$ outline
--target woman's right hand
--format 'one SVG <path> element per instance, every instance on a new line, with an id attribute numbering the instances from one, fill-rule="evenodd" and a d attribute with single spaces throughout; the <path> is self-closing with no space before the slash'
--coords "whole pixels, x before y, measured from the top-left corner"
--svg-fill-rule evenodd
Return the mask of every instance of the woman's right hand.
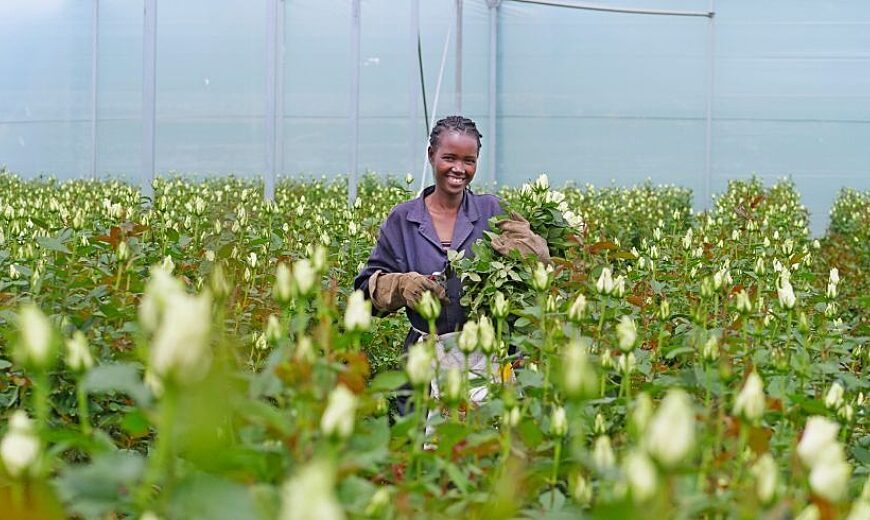
<path id="1" fill-rule="evenodd" d="M 416 272 L 406 273 L 383 273 L 379 271 L 372 276 L 369 282 L 369 289 L 371 302 L 378 309 L 382 311 L 391 312 L 405 306 L 413 308 L 420 300 L 426 291 L 430 291 L 442 301 L 447 301 L 446 289 L 428 276 Z"/>

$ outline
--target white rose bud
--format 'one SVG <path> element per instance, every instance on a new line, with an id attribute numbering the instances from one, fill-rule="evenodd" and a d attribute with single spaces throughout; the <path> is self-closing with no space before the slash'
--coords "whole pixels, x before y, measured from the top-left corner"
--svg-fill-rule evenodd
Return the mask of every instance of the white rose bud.
<path id="1" fill-rule="evenodd" d="M 366 516 L 370 517 L 374 517 L 384 510 L 385 507 L 390 503 L 391 497 L 391 491 L 389 487 L 380 487 L 373 495 L 368 504 L 365 511 Z"/>
<path id="2" fill-rule="evenodd" d="M 321 418 L 320 426 L 323 433 L 328 436 L 336 436 L 344 439 L 349 437 L 353 431 L 356 411 L 358 403 L 358 399 L 355 394 L 342 384 L 339 384 L 330 394 L 328 398 L 328 404 Z"/>
<path id="3" fill-rule="evenodd" d="M 479 321 L 478 326 L 480 348 L 483 352 L 488 354 L 492 352 L 495 346 L 495 330 L 491 321 L 487 316 L 482 316 Z"/>
<path id="4" fill-rule="evenodd" d="M 479 344 L 479 328 L 477 323 L 473 321 L 467 321 L 464 325 L 457 342 L 459 349 L 463 352 L 467 354 L 474 352 L 477 348 Z"/>
<path id="5" fill-rule="evenodd" d="M 621 374 L 625 377 L 630 375 L 634 370 L 636 366 L 636 358 L 634 352 L 630 352 L 622 355 L 617 359 L 617 368 L 620 374 Z"/>
<path id="6" fill-rule="evenodd" d="M 0 457 L 9 475 L 16 478 L 25 474 L 37 461 L 40 451 L 39 439 L 36 435 L 35 428 L 31 420 L 24 411 L 18 410 L 10 417 L 8 431 L 0 443 Z"/>
<path id="7" fill-rule="evenodd" d="M 586 395 L 593 395 L 598 389 L 598 381 L 594 370 L 588 359 L 587 352 L 587 347 L 583 344 L 575 340 L 570 343 L 565 349 L 562 367 L 563 371 L 562 379 L 565 392 L 570 396 L 575 397 Z"/>
<path id="8" fill-rule="evenodd" d="M 175 268 L 175 264 L 173 261 L 171 256 L 167 255 L 163 260 L 160 268 L 166 273 L 170 275 L 172 274 Z"/>
<path id="9" fill-rule="evenodd" d="M 813 467 L 820 463 L 825 463 L 826 452 L 829 447 L 837 444 L 837 434 L 840 428 L 838 424 L 824 417 L 818 416 L 814 416 L 809 418 L 802 436 L 797 448 L 798 454 L 805 466 L 809 467 Z"/>
<path id="10" fill-rule="evenodd" d="M 600 471 L 605 471 L 615 466 L 616 462 L 616 457 L 613 450 L 610 437 L 606 435 L 602 435 L 596 439 L 593 451 L 593 461 L 596 468 Z"/>
<path id="11" fill-rule="evenodd" d="M 458 367 L 451 367 L 447 372 L 445 391 L 445 395 L 450 402 L 457 402 L 461 400 L 463 396 L 462 387 L 462 374 Z"/>
<path id="12" fill-rule="evenodd" d="M 596 288 L 599 293 L 607 295 L 612 293 L 614 288 L 614 284 L 612 276 L 612 271 L 608 267 L 603 268 L 599 277 L 596 283 Z"/>
<path id="13" fill-rule="evenodd" d="M 277 265 L 275 284 L 273 288 L 273 294 L 277 302 L 286 303 L 291 299 L 293 292 L 292 274 L 290 268 L 283 262 Z"/>
<path id="14" fill-rule="evenodd" d="M 595 418 L 594 423 L 593 431 L 597 434 L 602 435 L 607 432 L 607 427 L 606 422 L 604 417 L 601 413 L 597 413 Z"/>
<path id="15" fill-rule="evenodd" d="M 168 295 L 160 325 L 155 333 L 150 352 L 150 367 L 156 375 L 162 378 L 173 378 L 177 383 L 184 384 L 200 380 L 208 371 L 211 360 L 211 352 L 209 339 L 211 320 L 211 298 L 207 292 L 197 297 L 180 292 Z"/>
<path id="16" fill-rule="evenodd" d="M 796 298 L 793 288 L 790 282 L 786 277 L 782 277 L 777 291 L 779 302 L 783 309 L 791 309 L 795 306 Z"/>
<path id="17" fill-rule="evenodd" d="M 508 301 L 502 292 L 499 291 L 495 294 L 491 308 L 493 316 L 497 319 L 503 319 L 507 317 L 510 310 L 510 306 Z"/>
<path id="18" fill-rule="evenodd" d="M 550 270 L 545 267 L 543 263 L 538 262 L 532 274 L 532 287 L 539 292 L 544 292 L 549 288 L 551 280 L 550 277 Z"/>
<path id="19" fill-rule="evenodd" d="M 825 405 L 828 409 L 837 410 L 844 404 L 844 387 L 838 382 L 834 382 L 829 389 L 825 397 Z"/>
<path id="20" fill-rule="evenodd" d="M 267 320 L 265 335 L 268 340 L 273 343 L 277 343 L 284 335 L 280 322 L 277 316 L 273 314 L 270 314 Z"/>
<path id="21" fill-rule="evenodd" d="M 794 520 L 820 520 L 821 516 L 820 512 L 818 508 L 815 504 L 809 504 L 806 508 L 802 510 Z"/>
<path id="22" fill-rule="evenodd" d="M 627 455 L 623 463 L 623 469 L 627 478 L 632 495 L 632 499 L 638 503 L 646 502 L 655 494 L 657 487 L 657 475 L 655 467 L 647 456 L 642 451 L 633 451 Z"/>
<path id="23" fill-rule="evenodd" d="M 313 462 L 303 467 L 289 480 L 284 484 L 282 492 L 282 504 L 279 520 L 342 520 L 346 518 L 342 507 L 335 494 L 335 478 L 334 469 L 324 462 Z"/>
<path id="24" fill-rule="evenodd" d="M 415 307 L 415 309 L 422 317 L 428 321 L 437 319 L 441 312 L 441 304 L 438 298 L 430 291 L 426 290 L 422 295 L 419 301 Z"/>
<path id="25" fill-rule="evenodd" d="M 365 331 L 370 328 L 371 320 L 371 302 L 365 299 L 361 290 L 356 290 L 349 296 L 346 311 L 344 317 L 344 325 L 347 331 Z"/>
<path id="26" fill-rule="evenodd" d="M 315 245 L 311 254 L 310 255 L 313 268 L 319 273 L 324 273 L 327 267 L 328 251 L 322 244 Z"/>
<path id="27" fill-rule="evenodd" d="M 847 515 L 846 520 L 870 520 L 870 502 L 862 501 L 855 501 L 853 504 L 848 516 Z"/>
<path id="28" fill-rule="evenodd" d="M 854 416 L 854 409 L 851 403 L 846 403 L 837 410 L 837 415 L 846 422 L 851 422 Z"/>
<path id="29" fill-rule="evenodd" d="M 435 375 L 433 364 L 435 359 L 425 343 L 418 343 L 409 347 L 406 369 L 411 383 L 415 386 L 424 386 L 429 384 Z"/>
<path id="30" fill-rule="evenodd" d="M 511 408 L 507 411 L 503 417 L 503 423 L 507 426 L 511 428 L 515 428 L 519 423 L 522 417 L 521 413 L 520 408 L 515 406 Z"/>
<path id="31" fill-rule="evenodd" d="M 65 361 L 70 369 L 77 372 L 83 372 L 93 367 L 94 361 L 89 348 L 88 342 L 84 334 L 80 331 L 75 331 L 72 337 L 66 340 L 66 356 Z"/>
<path id="32" fill-rule="evenodd" d="M 592 487 L 588 480 L 583 475 L 578 473 L 573 479 L 572 496 L 577 503 L 582 506 L 588 505 L 592 499 Z"/>
<path id="33" fill-rule="evenodd" d="M 631 414 L 631 422 L 636 433 L 640 435 L 645 432 L 653 413 L 653 404 L 651 399 L 647 393 L 641 392 L 634 400 L 634 407 Z"/>
<path id="34" fill-rule="evenodd" d="M 578 324 L 584 317 L 587 306 L 587 299 L 582 293 L 577 295 L 577 296 L 569 307 L 567 315 L 568 319 Z"/>
<path id="35" fill-rule="evenodd" d="M 613 292 L 616 296 L 621 297 L 625 294 L 626 288 L 625 283 L 626 285 L 626 278 L 622 275 L 618 275 L 614 280 L 614 287 Z"/>
<path id="36" fill-rule="evenodd" d="M 749 297 L 744 288 L 735 296 L 735 303 L 736 307 L 739 312 L 747 314 L 751 312 L 752 308 L 751 302 Z"/>
<path id="37" fill-rule="evenodd" d="M 757 423 L 762 417 L 764 413 L 766 396 L 765 398 L 763 381 L 754 370 L 748 377 L 742 389 L 735 399 L 733 414 L 742 416 L 753 423 Z"/>
<path id="38" fill-rule="evenodd" d="M 666 320 L 670 317 L 671 311 L 669 301 L 666 299 L 662 299 L 660 303 L 659 315 L 662 320 Z"/>
<path id="39" fill-rule="evenodd" d="M 622 316 L 619 323 L 616 328 L 619 344 L 619 348 L 624 352 L 629 352 L 633 349 L 637 339 L 637 330 L 634 322 L 629 316 Z"/>
<path id="40" fill-rule="evenodd" d="M 775 461 L 770 453 L 764 453 L 753 466 L 751 471 L 756 481 L 756 492 L 759 499 L 763 504 L 769 504 L 775 496 L 779 478 L 779 471 Z"/>
<path id="41" fill-rule="evenodd" d="M 831 502 L 838 502 L 843 499 L 846 493 L 851 474 L 851 466 L 842 458 L 838 459 L 822 461 L 811 469 L 809 477 L 810 486 L 813 492 Z"/>
<path id="42" fill-rule="evenodd" d="M 317 272 L 309 259 L 301 259 L 296 261 L 293 265 L 292 273 L 295 286 L 299 294 L 303 296 L 309 294 L 314 287 L 317 280 Z"/>
<path id="43" fill-rule="evenodd" d="M 565 409 L 561 405 L 552 410 L 550 421 L 550 431 L 553 436 L 558 437 L 562 437 L 567 434 L 568 428 L 567 419 Z"/>
<path id="44" fill-rule="evenodd" d="M 50 322 L 40 309 L 33 304 L 25 304 L 21 309 L 18 316 L 18 322 L 20 334 L 20 344 L 17 352 L 20 364 L 30 365 L 39 369 L 45 369 L 50 368 L 54 361 L 55 352 L 54 345 L 54 334 Z"/>
<path id="45" fill-rule="evenodd" d="M 686 458 L 693 448 L 695 433 L 695 420 L 690 399 L 684 390 L 673 389 L 669 391 L 651 420 L 646 432 L 646 445 L 650 454 L 665 466 L 670 467 L 676 466 Z"/>

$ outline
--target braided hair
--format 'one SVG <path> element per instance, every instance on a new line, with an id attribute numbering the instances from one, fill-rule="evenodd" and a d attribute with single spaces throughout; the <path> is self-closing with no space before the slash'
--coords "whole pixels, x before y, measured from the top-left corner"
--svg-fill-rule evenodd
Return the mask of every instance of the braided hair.
<path id="1" fill-rule="evenodd" d="M 481 148 L 481 139 L 482 135 L 477 128 L 475 122 L 468 118 L 457 115 L 452 115 L 439 120 L 432 129 L 429 138 L 429 145 L 433 150 L 439 146 L 442 134 L 452 131 L 470 136 L 476 138 L 478 153 Z"/>

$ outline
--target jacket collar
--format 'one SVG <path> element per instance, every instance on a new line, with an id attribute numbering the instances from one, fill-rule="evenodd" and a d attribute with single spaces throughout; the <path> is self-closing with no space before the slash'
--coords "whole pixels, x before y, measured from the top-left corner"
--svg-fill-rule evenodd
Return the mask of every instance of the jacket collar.
<path id="1" fill-rule="evenodd" d="M 476 198 L 471 190 L 466 190 L 457 217 L 454 227 L 451 249 L 459 250 L 472 233 L 474 228 L 474 223 L 480 219 Z M 424 198 L 432 193 L 436 189 L 434 185 L 424 189 L 420 196 L 414 199 L 406 220 L 419 224 L 419 231 L 424 237 L 441 251 L 441 244 L 433 223 L 424 202 Z"/>

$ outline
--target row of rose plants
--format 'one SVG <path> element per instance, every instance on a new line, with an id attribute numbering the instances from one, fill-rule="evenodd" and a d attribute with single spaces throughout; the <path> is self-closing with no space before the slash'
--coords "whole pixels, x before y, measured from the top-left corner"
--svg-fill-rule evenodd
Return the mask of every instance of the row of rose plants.
<path id="1" fill-rule="evenodd" d="M 808 237 L 807 215 L 792 184 L 784 181 L 768 189 L 755 180 L 731 183 L 710 212 L 692 213 L 689 191 L 674 187 L 551 189 L 546 178 L 502 194 L 506 205 L 525 216 L 555 254 L 551 266 L 517 256 L 497 257 L 482 239 L 473 258 L 451 255 L 473 316 L 456 342 L 465 355 L 483 350 L 496 365 L 486 374 L 436 370 L 431 340 L 401 354 L 402 318 L 372 319 L 369 304 L 349 287 L 391 205 L 414 196 L 399 183 L 363 182 L 361 202 L 349 209 L 341 182 L 287 182 L 272 202 L 263 202 L 255 184 L 234 178 L 205 181 L 160 180 L 153 203 L 144 203 L 133 188 L 117 182 L 29 182 L 0 174 L 0 252 L 3 342 L 0 346 L 0 397 L 7 420 L 1 443 L 0 516 L 198 518 L 491 517 L 554 515 L 756 517 L 764 514 L 864 518 L 870 509 L 870 488 L 864 490 L 870 459 L 865 403 L 866 303 L 852 289 L 851 267 L 832 265 L 834 232 L 819 241 Z M 468 402 L 469 389 L 485 385 L 489 396 L 481 405 Z M 400 417 L 392 404 L 398 399 L 416 403 L 411 413 Z M 438 300 L 425 299 L 421 313 L 437 315 Z M 436 401 L 427 389 L 433 376 L 443 391 Z"/>

